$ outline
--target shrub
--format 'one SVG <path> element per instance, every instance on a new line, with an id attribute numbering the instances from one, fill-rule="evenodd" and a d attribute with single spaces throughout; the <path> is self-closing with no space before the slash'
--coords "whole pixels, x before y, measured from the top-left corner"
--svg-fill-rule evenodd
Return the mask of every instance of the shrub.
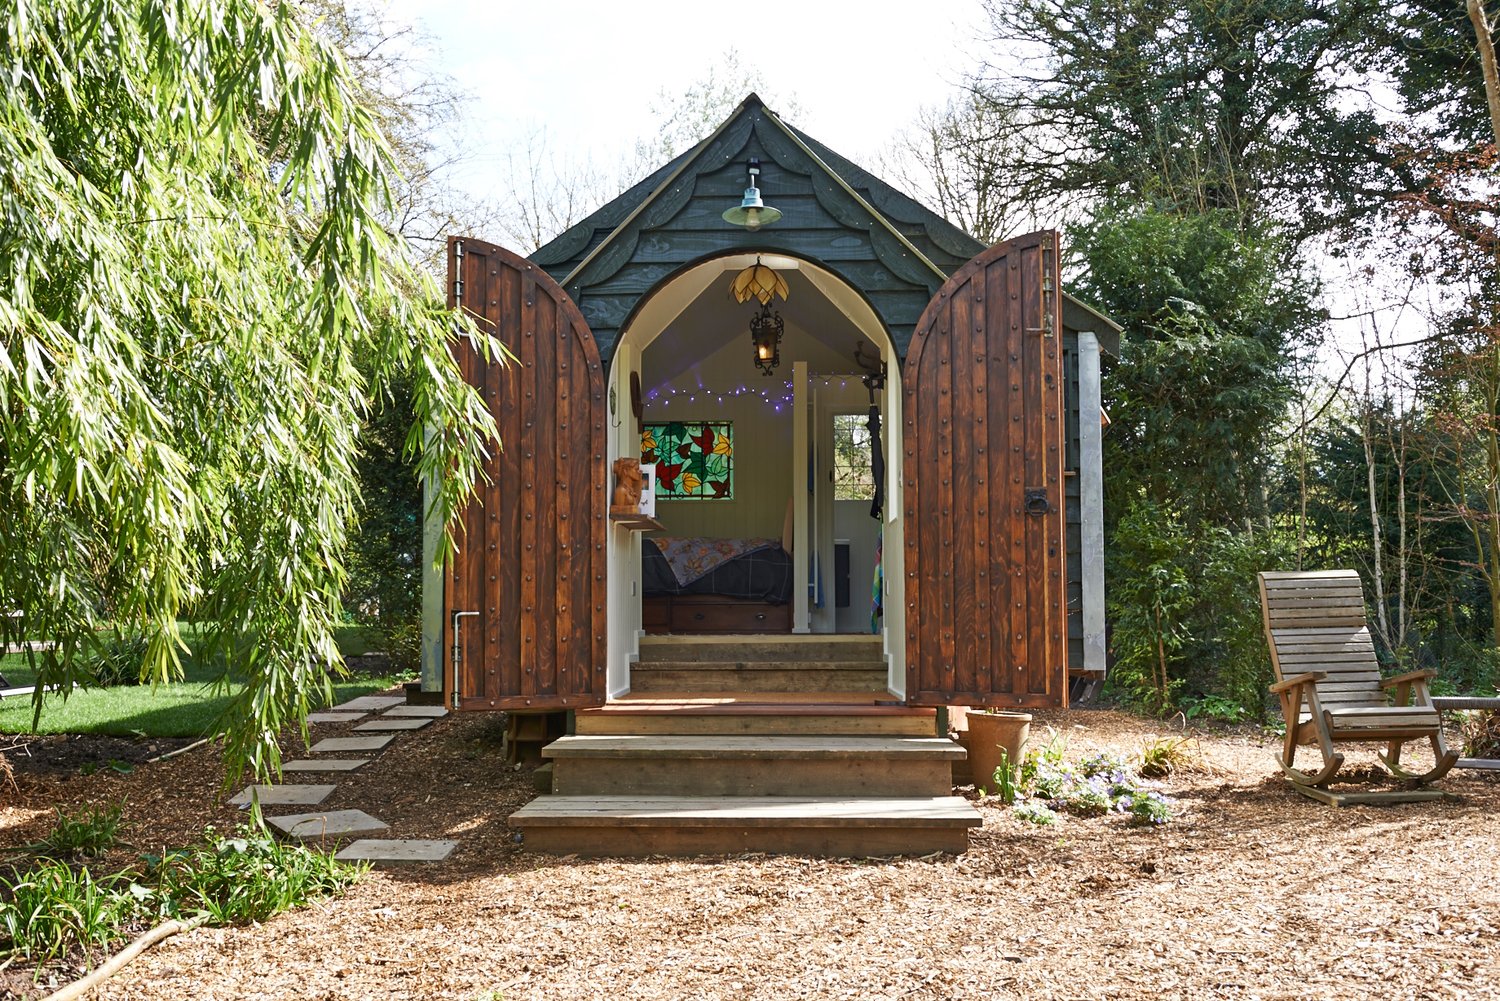
<path id="1" fill-rule="evenodd" d="M 1017 819 L 1042 826 L 1049 826 L 1055 824 L 1058 819 L 1058 815 L 1043 803 L 1036 801 L 1023 801 L 1015 805 L 1014 814 Z"/>
<path id="2" fill-rule="evenodd" d="M 129 926 L 173 917 L 222 925 L 259 921 L 322 896 L 341 892 L 367 870 L 365 866 L 339 862 L 331 855 L 299 845 L 283 845 L 262 833 L 243 826 L 237 838 L 218 838 L 211 829 L 206 832 L 207 844 L 157 857 L 144 857 L 148 867 L 144 873 L 121 872 L 95 880 L 86 867 L 75 868 L 60 859 L 43 858 L 29 870 L 0 881 L 0 942 L 21 957 L 45 962 L 64 955 L 74 948 L 102 947 L 126 936 Z"/>
<path id="3" fill-rule="evenodd" d="M 284 845 L 265 833 L 242 827 L 235 838 L 217 838 L 211 828 L 207 833 L 209 844 L 151 859 L 154 878 L 173 916 L 204 916 L 213 924 L 240 924 L 263 920 L 283 911 L 338 892 L 352 884 L 366 868 L 336 861 L 331 852 L 322 852 L 300 845 Z"/>
<path id="4" fill-rule="evenodd" d="M 1271 537 L 1234 534 L 1222 528 L 1192 524 L 1170 506 L 1141 501 L 1132 503 L 1118 524 L 1110 554 L 1114 584 L 1109 596 L 1117 661 L 1107 684 L 1128 703 L 1163 714 L 1175 706 L 1183 690 L 1217 693 L 1215 705 L 1246 706 L 1259 713 L 1271 670 L 1262 632 L 1259 605 L 1253 584 L 1256 569 L 1280 565 L 1279 549 Z"/>
<path id="5" fill-rule="evenodd" d="M 0 899 L 0 930 L 9 941 L 9 951 L 24 958 L 43 962 L 63 956 L 73 948 L 103 947 L 124 936 L 123 926 L 134 911 L 134 899 L 115 890 L 122 877 L 116 874 L 96 881 L 86 867 L 75 870 L 65 862 L 47 859 L 10 882 L 0 880 L 0 887 L 6 891 Z"/>
<path id="6" fill-rule="evenodd" d="M 53 859 L 67 859 L 99 855 L 116 846 L 119 840 L 123 803 L 117 803 L 112 806 L 100 808 L 88 807 L 70 815 L 55 807 L 57 818 L 52 831 L 40 841 L 26 847 L 34 854 Z"/>
<path id="7" fill-rule="evenodd" d="M 82 657 L 82 666 L 94 686 L 105 688 L 140 684 L 142 667 L 147 653 L 147 640 L 139 635 L 114 635 L 100 640 Z"/>
<path id="8" fill-rule="evenodd" d="M 1084 778 L 1065 789 L 1059 800 L 1068 811 L 1079 816 L 1101 816 L 1111 811 L 1113 801 L 1109 790 L 1099 778 L 1090 779 Z"/>
<path id="9" fill-rule="evenodd" d="M 1147 778 L 1164 778 L 1179 770 L 1190 767 L 1197 762 L 1198 748 L 1195 739 L 1186 736 L 1176 737 L 1171 736 L 1159 737 L 1152 735 L 1145 742 L 1139 755 L 1139 774 Z"/>
<path id="10" fill-rule="evenodd" d="M 1141 791 L 1133 794 L 1126 805 L 1133 824 L 1140 825 L 1161 825 L 1171 822 L 1175 815 L 1169 801 L 1157 791 Z"/>
<path id="11" fill-rule="evenodd" d="M 1165 824 L 1172 819 L 1170 801 L 1159 793 L 1141 787 L 1139 774 L 1130 762 L 1116 755 L 1101 752 L 1083 759 L 1074 767 L 1063 760 L 1064 741 L 1054 733 L 1049 742 L 1026 756 L 1020 769 L 1021 779 L 1017 796 L 1035 796 L 1078 816 L 1099 816 L 1112 812 L 1129 814 L 1136 823 Z M 1024 802 L 1017 807 L 1020 818 L 1038 823 L 1050 823 L 1057 817 L 1050 807 Z M 1038 809 L 1046 810 L 1052 819 L 1038 819 Z"/>
<path id="12" fill-rule="evenodd" d="M 1184 700 L 1184 715 L 1189 720 L 1201 718 L 1219 722 L 1232 723 L 1242 722 L 1248 718 L 1249 712 L 1243 705 L 1231 699 L 1215 695 L 1206 695 L 1201 697 Z"/>

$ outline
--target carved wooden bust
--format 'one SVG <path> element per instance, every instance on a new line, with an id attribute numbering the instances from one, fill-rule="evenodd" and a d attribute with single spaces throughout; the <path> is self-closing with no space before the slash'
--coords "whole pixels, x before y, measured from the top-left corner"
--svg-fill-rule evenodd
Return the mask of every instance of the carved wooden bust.
<path id="1" fill-rule="evenodd" d="M 612 513 L 629 514 L 638 512 L 644 478 L 639 460 L 632 458 L 621 458 L 614 462 L 615 485 L 610 509 Z"/>

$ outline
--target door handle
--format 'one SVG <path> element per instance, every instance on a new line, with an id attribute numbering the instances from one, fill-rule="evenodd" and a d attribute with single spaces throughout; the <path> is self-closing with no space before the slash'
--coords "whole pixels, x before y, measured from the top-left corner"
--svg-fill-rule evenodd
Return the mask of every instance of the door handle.
<path id="1" fill-rule="evenodd" d="M 1048 492 L 1046 488 L 1028 489 L 1024 491 L 1024 508 L 1027 515 L 1040 516 L 1050 513 L 1053 509 L 1048 498 Z"/>

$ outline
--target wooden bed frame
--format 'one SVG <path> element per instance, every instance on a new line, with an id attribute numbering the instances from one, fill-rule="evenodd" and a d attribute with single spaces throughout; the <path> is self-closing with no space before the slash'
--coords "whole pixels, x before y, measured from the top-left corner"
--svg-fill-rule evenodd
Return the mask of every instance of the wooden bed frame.
<path id="1" fill-rule="evenodd" d="M 791 633 L 791 603 L 775 604 L 762 601 L 712 595 L 659 595 L 642 597 L 643 630 L 648 634 L 726 634 Z"/>

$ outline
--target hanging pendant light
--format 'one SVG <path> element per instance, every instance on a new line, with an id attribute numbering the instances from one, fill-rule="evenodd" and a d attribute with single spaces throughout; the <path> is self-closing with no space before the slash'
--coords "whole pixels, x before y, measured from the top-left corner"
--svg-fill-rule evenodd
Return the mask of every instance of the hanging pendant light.
<path id="1" fill-rule="evenodd" d="M 744 192 L 741 204 L 722 213 L 722 217 L 726 222 L 745 227 L 748 231 L 753 232 L 780 219 L 783 213 L 778 209 L 764 204 L 756 182 L 761 172 L 759 159 L 751 157 L 748 162 L 749 183 Z"/>
<path id="2" fill-rule="evenodd" d="M 755 297 L 762 305 L 768 304 L 776 295 L 785 301 L 789 296 L 789 287 L 785 279 L 775 270 L 761 262 L 761 258 L 758 254 L 755 264 L 746 268 L 737 274 L 731 285 L 731 295 L 737 302 L 744 303 Z"/>

